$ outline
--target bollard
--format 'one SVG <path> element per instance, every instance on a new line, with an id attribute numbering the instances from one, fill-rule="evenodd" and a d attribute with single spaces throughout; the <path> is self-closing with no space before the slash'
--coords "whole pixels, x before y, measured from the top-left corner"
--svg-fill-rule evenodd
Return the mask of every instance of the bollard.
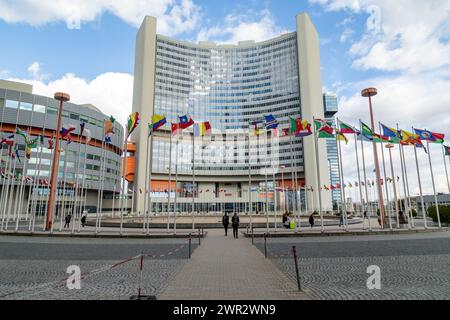
<path id="1" fill-rule="evenodd" d="M 301 291 L 301 286 L 299 273 L 298 264 L 296 248 L 296 246 L 292 246 L 292 248 L 294 259 L 296 275 L 298 287 L 299 291 Z"/>
<path id="2" fill-rule="evenodd" d="M 264 246 L 265 254 L 265 258 L 267 258 L 267 235 L 265 232 L 264 237 Z"/>
<path id="3" fill-rule="evenodd" d="M 138 294 L 137 299 L 140 300 L 141 296 L 141 286 L 142 280 L 143 268 L 143 264 L 144 256 L 141 252 L 140 263 L 140 272 L 139 283 Z"/>
<path id="4" fill-rule="evenodd" d="M 252 225 L 252 246 L 254 243 L 254 230 Z"/>
<path id="5" fill-rule="evenodd" d="M 189 244 L 188 248 L 189 252 L 189 260 L 191 257 L 191 232 L 189 235 Z"/>
<path id="6" fill-rule="evenodd" d="M 201 241 L 200 228 L 198 228 L 198 241 L 199 247 L 201 245 Z"/>

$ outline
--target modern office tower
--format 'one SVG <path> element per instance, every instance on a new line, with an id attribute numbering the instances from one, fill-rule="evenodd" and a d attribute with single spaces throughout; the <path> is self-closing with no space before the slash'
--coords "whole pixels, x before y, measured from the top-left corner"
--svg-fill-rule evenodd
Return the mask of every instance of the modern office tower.
<path id="1" fill-rule="evenodd" d="M 136 42 L 133 101 L 133 110 L 141 114 L 141 124 L 130 137 L 136 148 L 134 182 L 135 190 L 151 190 L 152 212 L 166 211 L 169 201 L 172 209 L 177 195 L 177 211 L 190 211 L 193 204 L 196 212 L 236 211 L 241 212 L 249 211 L 248 205 L 251 191 L 252 212 L 262 212 L 266 206 L 272 209 L 276 201 L 278 210 L 293 209 L 293 189 L 295 185 L 313 187 L 314 191 L 307 191 L 309 210 L 319 210 L 319 186 L 329 185 L 325 139 L 320 140 L 318 150 L 319 157 L 316 161 L 313 135 L 302 139 L 293 137 L 291 153 L 291 137 L 282 135 L 282 129 L 290 126 L 289 117 L 303 118 L 312 122 L 313 117 L 324 118 L 318 34 L 307 14 L 298 14 L 296 18 L 296 30 L 262 42 L 242 41 L 237 44 L 218 44 L 211 42 L 191 43 L 156 34 L 157 19 L 150 17 L 145 18 L 138 32 Z M 182 136 L 173 136 L 170 132 L 170 123 L 178 123 L 178 116 L 189 114 L 195 122 L 209 121 L 212 127 L 212 136 L 193 139 L 193 127 L 183 130 Z M 265 133 L 248 136 L 253 127 L 250 123 L 263 120 L 268 113 L 274 115 L 280 123 L 278 132 Z M 153 135 L 148 141 L 148 126 L 154 114 L 166 115 L 168 124 Z M 331 210 L 331 192 L 321 192 L 323 211 Z M 135 198 L 136 211 L 143 212 L 146 198 L 143 192 Z M 317 180 L 317 164 L 320 170 L 320 181 Z M 148 178 L 151 169 L 151 185 Z M 166 197 L 170 192 L 173 199 Z"/>

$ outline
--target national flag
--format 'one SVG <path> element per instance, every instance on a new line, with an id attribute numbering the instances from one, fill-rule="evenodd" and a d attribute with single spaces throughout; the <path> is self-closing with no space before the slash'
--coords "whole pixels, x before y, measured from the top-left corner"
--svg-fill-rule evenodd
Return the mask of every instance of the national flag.
<path id="1" fill-rule="evenodd" d="M 83 134 L 83 132 L 85 128 L 85 123 L 86 125 L 85 121 L 81 121 L 80 124 L 80 136 L 84 135 Z"/>
<path id="2" fill-rule="evenodd" d="M 403 130 L 401 130 L 401 142 L 402 142 L 409 145 L 410 144 L 421 144 L 420 137 L 420 135 L 416 134 Z"/>
<path id="3" fill-rule="evenodd" d="M 304 137 L 308 136 L 312 134 L 311 128 L 311 124 L 306 120 L 290 118 L 291 124 L 291 131 L 298 137 Z"/>
<path id="4" fill-rule="evenodd" d="M 390 142 L 389 137 L 385 136 L 375 133 L 373 133 L 373 140 L 371 141 L 378 143 Z"/>
<path id="5" fill-rule="evenodd" d="M 37 142 L 39 139 L 39 137 L 37 137 L 33 140 L 28 140 L 26 143 L 26 158 L 29 159 L 30 159 L 31 155 L 31 149 L 37 147 Z"/>
<path id="6" fill-rule="evenodd" d="M 33 182 L 33 178 L 29 176 L 25 176 L 25 182 L 28 183 L 32 183 Z"/>
<path id="7" fill-rule="evenodd" d="M 137 126 L 139 123 L 139 112 L 132 112 L 128 118 L 127 123 L 127 129 L 128 135 L 132 135 L 131 134 Z"/>
<path id="8" fill-rule="evenodd" d="M 166 116 L 157 114 L 154 114 L 152 117 L 152 122 L 153 123 L 149 124 L 149 134 L 156 131 L 161 127 L 166 124 L 167 121 Z"/>
<path id="9" fill-rule="evenodd" d="M 334 185 L 330 185 L 330 189 L 333 190 L 337 189 L 336 188 Z"/>
<path id="10" fill-rule="evenodd" d="M 106 134 L 105 137 L 105 143 L 108 144 L 112 143 L 112 132 L 110 132 Z"/>
<path id="11" fill-rule="evenodd" d="M 76 126 L 75 126 L 71 124 L 65 124 L 61 129 L 61 133 L 60 131 L 61 137 L 62 139 L 66 139 L 67 140 L 67 144 L 71 143 L 72 140 L 71 133 L 72 132 L 75 130 L 76 130 Z"/>
<path id="12" fill-rule="evenodd" d="M 339 141 L 343 141 L 347 144 L 348 143 L 348 139 L 347 138 L 342 132 L 338 131 L 336 134 L 336 139 Z"/>
<path id="13" fill-rule="evenodd" d="M 92 137 L 91 135 L 91 131 L 90 130 L 86 128 L 84 131 L 86 139 L 86 143 L 89 143 Z"/>
<path id="14" fill-rule="evenodd" d="M 15 151 L 14 155 L 15 153 L 15 158 L 16 156 L 19 162 L 20 163 L 21 163 L 21 159 L 20 158 L 18 146 L 16 145 Z"/>
<path id="15" fill-rule="evenodd" d="M 23 137 L 26 142 L 27 139 L 27 133 L 18 127 L 16 127 L 16 131 L 15 133 Z"/>
<path id="16" fill-rule="evenodd" d="M 368 125 L 364 124 L 366 123 L 361 122 L 362 134 L 363 137 L 371 141 L 373 141 L 374 137 L 374 133 L 373 132 Z"/>
<path id="17" fill-rule="evenodd" d="M 171 123 L 171 130 L 173 135 L 177 135 L 178 134 L 181 132 L 181 129 L 178 123 Z"/>
<path id="18" fill-rule="evenodd" d="M 321 119 L 315 119 L 314 121 L 316 129 L 319 133 L 318 138 L 334 138 L 334 130 L 332 126 L 331 122 Z"/>
<path id="19" fill-rule="evenodd" d="M 443 146 L 444 148 L 445 154 L 446 156 L 450 156 L 450 147 L 448 146 Z"/>
<path id="20" fill-rule="evenodd" d="M 114 133 L 113 122 L 111 119 L 112 118 L 113 120 L 112 116 L 108 119 L 104 120 L 104 134 L 105 136 L 110 133 Z"/>
<path id="21" fill-rule="evenodd" d="M 187 115 L 179 116 L 178 115 L 179 119 L 179 126 L 181 129 L 185 129 L 189 127 L 194 124 L 194 122 L 192 118 L 188 115 L 186 114 Z"/>
<path id="22" fill-rule="evenodd" d="M 425 140 L 429 142 L 443 144 L 444 142 L 445 134 L 432 132 L 427 130 L 415 129 L 414 128 L 415 133 L 419 135 L 420 137 L 420 139 Z"/>
<path id="23" fill-rule="evenodd" d="M 194 126 L 194 136 L 198 137 L 200 136 L 204 137 L 203 136 L 211 134 L 211 126 L 209 122 L 201 122 L 199 123 L 195 123 Z"/>
<path id="24" fill-rule="evenodd" d="M 14 135 L 9 135 L 11 136 L 8 136 L 4 138 L 0 141 L 0 144 L 5 144 L 9 146 L 13 146 L 14 142 Z"/>
<path id="25" fill-rule="evenodd" d="M 282 137 L 289 136 L 291 131 L 290 128 L 282 128 Z"/>
<path id="26" fill-rule="evenodd" d="M 255 135 L 259 135 L 263 133 L 263 122 L 262 120 L 258 120 L 250 123 L 251 126 L 253 126 L 253 132 Z"/>
<path id="27" fill-rule="evenodd" d="M 349 189 L 350 188 L 354 187 L 353 186 L 350 181 L 348 184 Z"/>
<path id="28" fill-rule="evenodd" d="M 325 185 L 324 184 L 323 188 L 328 191 L 331 189 Z"/>
<path id="29" fill-rule="evenodd" d="M 399 134 L 397 130 L 393 128 L 385 126 L 386 125 L 382 124 L 381 125 L 383 132 L 383 136 L 395 138 L 399 138 Z"/>
<path id="30" fill-rule="evenodd" d="M 54 144 L 53 139 L 54 138 L 48 140 L 48 149 L 50 150 L 54 149 L 53 142 Z"/>
<path id="31" fill-rule="evenodd" d="M 345 123 L 341 121 L 339 121 L 339 130 L 341 134 L 353 134 L 358 133 L 358 130 L 357 130 L 353 127 L 352 126 Z"/>
<path id="32" fill-rule="evenodd" d="M 340 189 L 341 187 L 340 183 L 337 183 L 335 187 L 336 189 Z"/>
<path id="33" fill-rule="evenodd" d="M 267 130 L 271 129 L 275 129 L 277 128 L 279 124 L 275 117 L 271 114 L 269 115 L 265 115 L 265 126 Z"/>

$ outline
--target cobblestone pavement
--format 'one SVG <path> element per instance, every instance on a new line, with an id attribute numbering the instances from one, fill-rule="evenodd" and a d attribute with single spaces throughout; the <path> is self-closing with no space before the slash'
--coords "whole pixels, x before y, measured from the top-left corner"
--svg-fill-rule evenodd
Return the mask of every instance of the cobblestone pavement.
<path id="1" fill-rule="evenodd" d="M 255 248 L 247 239 L 241 238 L 235 240 L 231 234 L 225 237 L 222 230 L 208 230 L 208 236 L 180 271 L 161 294 L 160 299 L 172 299 L 221 300 L 226 299 L 235 300 L 246 299 L 244 300 L 289 299 L 310 299 L 303 293 L 299 292 L 297 286 L 293 283 Z"/>
<path id="2" fill-rule="evenodd" d="M 299 269 L 302 285 L 304 289 L 312 299 L 400 299 L 450 299 L 450 236 L 448 232 L 444 233 L 400 235 L 318 238 L 300 239 L 268 239 L 268 246 L 269 257 L 277 267 L 288 275 L 292 282 L 296 281 L 294 261 L 291 252 L 292 245 L 296 246 L 299 257 Z M 378 265 L 381 270 L 381 290 L 368 290 L 365 283 L 370 275 L 366 272 L 369 265 Z M 264 241 L 259 239 L 254 244 L 264 253 Z"/>
<path id="3" fill-rule="evenodd" d="M 137 256 L 142 252 L 150 255 L 145 257 L 141 285 L 143 295 L 157 295 L 186 262 L 188 257 L 188 247 L 186 239 L 153 239 L 149 240 L 131 239 L 92 239 L 17 237 L 0 237 L 0 299 L 128 299 L 137 293 L 140 275 L 139 268 L 139 259 L 132 260 L 114 267 L 113 265 L 128 258 Z M 69 265 L 76 265 L 80 267 L 82 276 L 81 290 L 69 290 L 66 286 L 66 280 L 69 275 L 66 271 Z M 192 251 L 198 246 L 193 244 Z"/>

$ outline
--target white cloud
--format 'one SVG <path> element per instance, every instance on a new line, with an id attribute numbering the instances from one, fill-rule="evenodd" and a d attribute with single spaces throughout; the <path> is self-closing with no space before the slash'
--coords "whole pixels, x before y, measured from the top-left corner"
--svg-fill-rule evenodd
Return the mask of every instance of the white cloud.
<path id="1" fill-rule="evenodd" d="M 35 61 L 27 68 L 27 70 L 34 81 L 35 80 L 42 80 L 45 78 L 44 75 L 41 74 L 41 67 L 39 62 Z"/>
<path id="2" fill-rule="evenodd" d="M 34 26 L 39 26 L 54 22 L 66 22 L 68 28 L 79 28 L 82 23 L 91 22 L 99 18 L 103 13 L 107 12 L 115 15 L 124 21 L 134 26 L 139 26 L 146 15 L 155 16 L 158 20 L 158 32 L 168 35 L 174 35 L 193 30 L 196 27 L 200 17 L 200 7 L 190 0 L 77 0 L 4 0 L 0 2 L 0 19 L 10 23 L 25 23 Z"/>
<path id="3" fill-rule="evenodd" d="M 346 28 L 341 35 L 340 40 L 341 43 L 345 43 L 349 40 L 351 39 L 355 32 L 354 30 L 350 28 Z"/>
<path id="4" fill-rule="evenodd" d="M 62 78 L 46 83 L 42 80 L 28 79 L 8 79 L 10 80 L 28 83 L 33 85 L 33 93 L 52 97 L 54 93 L 60 91 L 68 93 L 71 97 L 71 102 L 79 104 L 93 104 L 106 115 L 112 115 L 124 126 L 127 118 L 131 112 L 133 85 L 133 76 L 129 74 L 108 72 L 100 75 L 90 81 L 78 77 L 74 74 L 65 74 Z"/>
<path id="5" fill-rule="evenodd" d="M 310 0 L 310 2 L 323 5 L 326 10 L 336 11 L 341 10 L 348 10 L 358 13 L 364 13 L 368 15 L 365 33 L 359 41 L 353 44 L 349 51 L 355 58 L 353 66 L 362 69 L 377 69 L 387 71 L 396 71 L 416 73 L 450 66 L 450 44 L 448 40 L 450 36 L 450 2 L 446 0 L 413 1 L 407 0 L 362 0 L 358 1 L 344 0 Z"/>
<path id="6" fill-rule="evenodd" d="M 438 75 L 428 74 L 430 75 L 412 76 L 384 77 L 353 84 L 353 88 L 356 93 L 348 97 L 342 97 L 339 104 L 339 118 L 351 124 L 358 125 L 358 118 L 370 125 L 368 110 L 368 100 L 360 96 L 360 89 L 370 86 L 376 86 L 379 93 L 373 98 L 374 114 L 376 119 L 389 126 L 395 127 L 397 122 L 402 129 L 411 131 L 413 126 L 417 128 L 426 129 L 437 132 L 445 133 L 446 137 L 450 137 L 450 119 L 448 115 L 448 99 L 441 93 L 450 91 L 450 79 L 443 79 Z M 438 145 L 430 145 L 433 159 L 433 167 L 437 190 L 441 192 L 448 192 L 441 150 Z M 343 146 L 344 174 L 350 181 L 357 181 L 356 164 L 353 142 L 347 146 Z M 405 155 L 407 159 L 408 178 L 412 194 L 416 195 L 419 191 L 413 149 L 410 147 L 406 147 Z M 422 150 L 418 150 L 419 159 L 423 189 L 426 194 L 433 193 L 427 155 Z M 373 165 L 372 146 L 366 143 L 366 155 L 367 167 L 373 181 Z M 400 165 L 397 148 L 393 152 L 396 175 L 400 175 Z M 391 176 L 389 167 L 388 176 Z"/>
<path id="7" fill-rule="evenodd" d="M 236 43 L 239 41 L 251 40 L 260 41 L 266 40 L 287 32 L 289 31 L 282 28 L 277 25 L 271 13 L 267 10 L 262 11 L 257 13 L 250 11 L 244 14 L 231 14 L 226 16 L 223 24 L 219 24 L 210 28 L 202 28 L 197 35 L 197 41 L 215 41 L 221 43 Z"/>

